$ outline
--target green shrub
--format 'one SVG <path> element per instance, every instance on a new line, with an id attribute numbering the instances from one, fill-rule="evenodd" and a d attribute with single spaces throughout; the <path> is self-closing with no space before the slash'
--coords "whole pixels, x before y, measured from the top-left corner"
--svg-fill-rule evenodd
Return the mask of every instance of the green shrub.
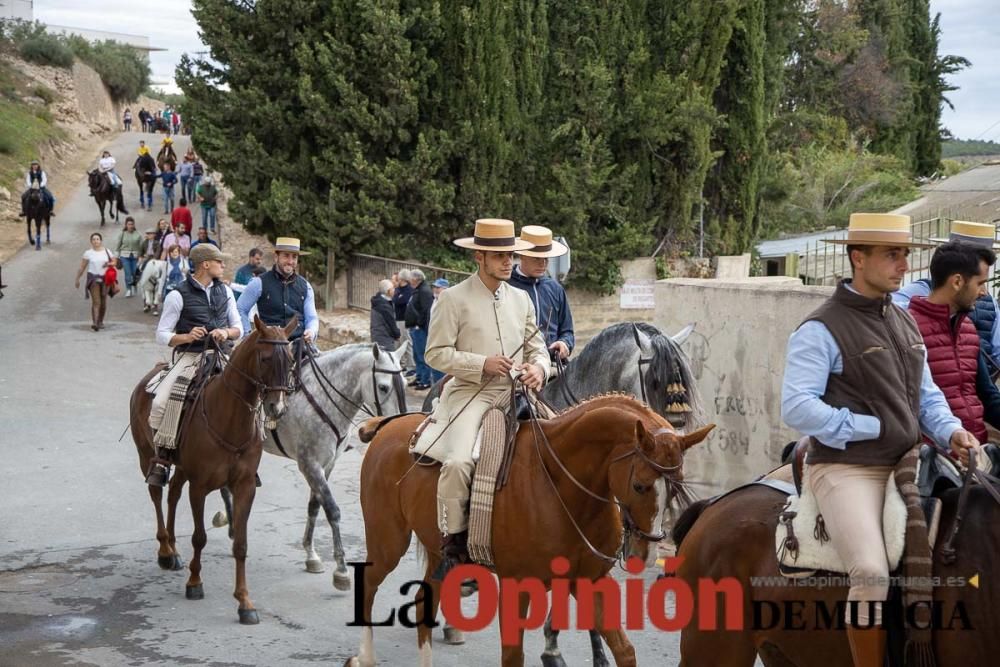
<path id="1" fill-rule="evenodd" d="M 12 138 L 6 135 L 0 134 L 0 154 L 11 155 L 16 151 L 16 146 Z"/>
<path id="2" fill-rule="evenodd" d="M 32 90 L 33 95 L 44 100 L 46 104 L 51 104 L 56 98 L 56 93 L 44 85 L 38 85 Z"/>
<path id="3" fill-rule="evenodd" d="M 14 101 L 18 100 L 19 98 L 18 92 L 16 86 L 12 84 L 7 84 L 0 87 L 0 96 L 9 100 Z"/>
<path id="4" fill-rule="evenodd" d="M 149 86 L 150 71 L 148 63 L 132 47 L 108 41 L 91 44 L 90 55 L 83 59 L 98 72 L 114 100 L 127 102 L 137 99 Z"/>
<path id="5" fill-rule="evenodd" d="M 19 53 L 24 60 L 38 64 L 56 66 L 66 68 L 71 68 L 74 60 L 73 52 L 57 37 L 46 34 L 40 34 L 28 38 L 19 44 Z"/>
<path id="6" fill-rule="evenodd" d="M 34 110 L 34 115 L 38 118 L 50 124 L 54 123 L 53 122 L 53 117 L 51 113 L 47 108 L 43 107 L 36 107 Z"/>

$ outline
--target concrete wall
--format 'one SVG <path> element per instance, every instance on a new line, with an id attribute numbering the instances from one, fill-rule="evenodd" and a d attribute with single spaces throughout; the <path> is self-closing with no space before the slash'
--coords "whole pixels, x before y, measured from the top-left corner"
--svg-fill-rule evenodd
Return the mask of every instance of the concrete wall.
<path id="1" fill-rule="evenodd" d="M 671 279 L 658 281 L 656 285 L 656 310 L 650 321 L 665 332 L 673 332 L 693 321 L 697 327 L 683 347 L 693 365 L 708 421 L 717 425 L 710 438 L 690 452 L 685 461 L 685 477 L 701 485 L 696 489 L 702 497 L 743 484 L 776 466 L 783 446 L 799 436 L 782 424 L 780 418 L 780 398 L 786 345 L 789 335 L 807 315 L 832 293 L 831 287 L 808 287 L 795 278 L 776 277 L 728 281 L 697 279 Z"/>

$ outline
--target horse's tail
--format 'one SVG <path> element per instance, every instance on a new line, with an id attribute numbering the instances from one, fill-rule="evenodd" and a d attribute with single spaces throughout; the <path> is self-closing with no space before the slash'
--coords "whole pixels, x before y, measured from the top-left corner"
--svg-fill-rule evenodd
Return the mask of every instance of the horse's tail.
<path id="1" fill-rule="evenodd" d="M 685 411 L 690 410 L 685 431 L 691 431 L 705 424 L 706 417 L 695 377 L 688 360 L 680 346 L 654 326 L 637 321 L 636 327 L 649 338 L 653 353 L 646 380 L 647 384 L 647 395 L 651 405 L 657 412 L 664 414 L 668 411 Z M 668 387 L 676 387 L 681 386 L 681 391 L 668 391 Z"/>
<path id="2" fill-rule="evenodd" d="M 697 520 L 710 503 L 711 499 L 703 499 L 695 502 L 686 508 L 681 514 L 674 525 L 671 534 L 675 547 L 679 550 L 682 542 Z"/>
<path id="3" fill-rule="evenodd" d="M 372 441 L 379 430 L 385 418 L 383 417 L 371 417 L 363 423 L 359 429 L 359 438 L 362 443 L 368 443 Z"/>

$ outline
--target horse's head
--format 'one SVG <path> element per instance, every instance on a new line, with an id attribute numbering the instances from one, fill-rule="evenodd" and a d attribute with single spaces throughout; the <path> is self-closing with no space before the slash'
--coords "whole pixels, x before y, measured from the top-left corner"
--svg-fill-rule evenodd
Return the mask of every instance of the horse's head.
<path id="1" fill-rule="evenodd" d="M 390 352 L 380 349 L 376 343 L 372 345 L 372 363 L 370 377 L 370 381 L 362 381 L 362 400 L 365 405 L 374 406 L 377 416 L 390 416 L 406 412 L 406 403 L 405 386 L 402 376 L 402 368 L 400 362 L 406 350 L 407 342 L 400 349 Z"/>
<path id="2" fill-rule="evenodd" d="M 257 366 L 256 379 L 262 388 L 263 395 L 262 400 L 265 416 L 276 421 L 283 415 L 287 406 L 286 397 L 291 388 L 292 355 L 290 342 L 288 338 L 298 325 L 298 317 L 294 317 L 284 328 L 265 325 L 259 317 L 255 315 L 254 324 L 257 336 L 254 342 Z"/>
<path id="3" fill-rule="evenodd" d="M 610 472 L 610 484 L 613 495 L 618 499 L 625 529 L 624 557 L 637 557 L 652 566 L 657 550 L 651 545 L 663 539 L 662 524 L 665 512 L 674 498 L 687 499 L 688 495 L 683 485 L 683 456 L 685 451 L 704 440 L 713 428 L 714 423 L 687 435 L 678 434 L 661 418 L 647 426 L 642 419 L 635 422 L 634 437 L 628 450 L 613 460 Z"/>

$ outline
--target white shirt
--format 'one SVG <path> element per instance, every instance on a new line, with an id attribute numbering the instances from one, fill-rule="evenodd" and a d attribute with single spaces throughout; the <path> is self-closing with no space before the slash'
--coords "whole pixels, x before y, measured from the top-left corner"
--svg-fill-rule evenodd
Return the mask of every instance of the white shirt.
<path id="1" fill-rule="evenodd" d="M 45 188 L 47 185 L 47 174 L 43 169 L 40 173 L 40 187 Z M 25 180 L 25 187 L 30 190 L 32 181 L 32 174 L 29 170 L 26 175 Z"/>
<path id="2" fill-rule="evenodd" d="M 116 159 L 112 156 L 101 158 L 99 162 L 99 167 L 101 172 L 106 172 L 115 169 L 116 165 Z"/>
<path id="3" fill-rule="evenodd" d="M 180 292 L 175 289 L 168 293 L 164 302 L 161 316 L 156 333 L 156 343 L 163 345 L 168 345 L 175 334 L 175 330 L 183 307 L 183 298 Z M 237 328 L 239 332 L 233 339 L 238 340 L 243 335 L 243 329 L 233 293 L 230 287 L 226 284 L 225 288 L 227 297 L 227 326 Z M 208 288 L 202 284 L 196 279 L 191 280 L 205 292 L 211 305 L 211 282 Z"/>
<path id="4" fill-rule="evenodd" d="M 83 253 L 82 258 L 88 262 L 87 272 L 103 276 L 106 270 L 109 259 L 109 253 L 112 261 L 115 257 L 114 253 L 103 247 L 99 250 L 89 249 Z"/>

